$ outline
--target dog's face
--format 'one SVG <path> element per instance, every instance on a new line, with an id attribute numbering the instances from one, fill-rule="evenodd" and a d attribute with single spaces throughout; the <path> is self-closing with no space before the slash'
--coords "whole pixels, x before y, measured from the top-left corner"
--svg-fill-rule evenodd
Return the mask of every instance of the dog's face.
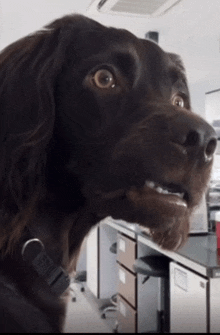
<path id="1" fill-rule="evenodd" d="M 164 52 L 160 47 L 151 41 L 138 39 L 127 31 L 104 27 L 86 19 L 87 28 L 79 30 L 73 44 L 68 46 L 66 52 L 67 62 L 57 80 L 55 89 L 57 121 L 56 134 L 60 155 L 59 159 L 64 166 L 63 172 L 73 178 L 78 179 L 82 193 L 91 209 L 100 219 L 110 215 L 114 218 L 138 223 L 150 228 L 155 241 L 165 248 L 172 249 L 178 247 L 186 238 L 189 228 L 189 217 L 193 209 L 199 202 L 209 180 L 213 154 L 216 145 L 215 132 L 202 118 L 192 113 L 188 89 L 183 66 L 178 56 Z"/>

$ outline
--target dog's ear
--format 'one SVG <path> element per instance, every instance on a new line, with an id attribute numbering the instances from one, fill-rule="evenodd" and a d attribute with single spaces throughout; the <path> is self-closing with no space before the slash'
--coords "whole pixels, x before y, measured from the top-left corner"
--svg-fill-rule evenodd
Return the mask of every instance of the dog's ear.
<path id="1" fill-rule="evenodd" d="M 173 87 L 179 88 L 179 84 L 181 87 L 183 82 L 185 87 L 184 90 L 188 97 L 188 103 L 190 108 L 191 103 L 190 94 L 188 88 L 188 82 L 187 80 L 185 68 L 182 60 L 180 56 L 176 54 L 172 53 L 168 53 L 168 55 L 171 61 L 171 76 L 173 76 L 172 81 L 173 79 Z"/>
<path id="2" fill-rule="evenodd" d="M 18 240 L 24 228 L 32 218 L 39 194 L 43 192 L 48 145 L 53 135 L 55 112 L 54 89 L 56 78 L 61 71 L 65 60 L 65 53 L 69 43 L 74 44 L 74 39 L 85 24 L 89 25 L 89 20 L 79 16 L 68 16 L 53 22 L 42 30 L 21 39 L 5 48 L 0 56 L 0 153 L 1 157 L 0 162 L 0 249 L 4 248 L 9 250 L 11 245 Z"/>
<path id="3" fill-rule="evenodd" d="M 169 56 L 172 61 L 179 70 L 184 74 L 185 74 L 185 68 L 181 58 L 179 55 L 172 53 L 168 53 Z"/>

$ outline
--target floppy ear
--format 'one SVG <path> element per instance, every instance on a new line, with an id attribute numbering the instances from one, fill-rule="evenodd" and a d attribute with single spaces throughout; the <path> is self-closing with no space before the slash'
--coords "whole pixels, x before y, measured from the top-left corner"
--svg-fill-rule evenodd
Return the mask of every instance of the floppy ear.
<path id="1" fill-rule="evenodd" d="M 188 81 L 186 77 L 186 73 L 184 65 L 182 60 L 180 56 L 176 54 L 172 53 L 168 53 L 168 55 L 175 67 L 175 72 L 178 71 L 178 81 L 180 80 L 185 83 L 186 89 L 187 87 L 187 92 L 189 104 L 191 103 L 190 100 L 190 94 L 188 90 Z M 173 77 L 177 79 L 175 75 Z M 172 84 L 175 84 L 175 80 L 174 83 Z"/>
<path id="2" fill-rule="evenodd" d="M 184 74 L 185 74 L 185 68 L 181 58 L 179 55 L 172 53 L 168 53 L 168 54 L 170 58 L 175 64 L 178 69 Z"/>
<path id="3" fill-rule="evenodd" d="M 56 77 L 60 72 L 65 59 L 65 51 L 69 41 L 73 41 L 75 32 L 73 24 L 73 15 L 63 19 L 57 20 L 50 24 L 45 29 L 21 39 L 7 47 L 0 55 L 0 168 L 0 248 L 6 252 L 11 250 L 13 245 L 18 241 L 25 227 L 33 216 L 37 202 L 45 184 L 45 169 L 47 157 L 48 144 L 52 136 L 55 117 L 54 89 Z"/>

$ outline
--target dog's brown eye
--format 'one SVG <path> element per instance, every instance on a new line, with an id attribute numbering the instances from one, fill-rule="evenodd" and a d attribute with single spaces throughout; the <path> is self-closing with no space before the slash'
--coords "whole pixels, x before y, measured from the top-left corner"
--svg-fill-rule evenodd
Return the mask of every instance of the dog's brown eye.
<path id="1" fill-rule="evenodd" d="M 183 109 L 184 105 L 184 100 L 181 96 L 177 95 L 175 95 L 172 99 L 171 101 L 174 106 L 182 107 Z"/>
<path id="2" fill-rule="evenodd" d="M 94 74 L 93 79 L 94 82 L 96 86 L 102 89 L 104 89 L 113 88 L 115 85 L 115 81 L 112 73 L 109 71 L 105 69 L 100 69 Z"/>

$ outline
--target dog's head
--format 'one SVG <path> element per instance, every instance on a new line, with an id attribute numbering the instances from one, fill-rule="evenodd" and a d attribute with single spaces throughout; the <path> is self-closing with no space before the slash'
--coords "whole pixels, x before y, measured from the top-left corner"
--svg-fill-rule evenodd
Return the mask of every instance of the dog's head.
<path id="1" fill-rule="evenodd" d="M 192 113 L 184 68 L 180 59 L 177 55 L 166 53 L 156 44 L 147 40 L 139 39 L 127 31 L 105 27 L 94 21 L 81 16 L 67 16 L 52 23 L 44 30 L 21 40 L 5 50 L 1 57 L 1 79 L 0 83 L 1 107 L 4 117 L 4 124 L 2 140 L 2 202 L 7 224 L 6 231 L 14 230 L 18 222 L 27 222 L 29 214 L 36 209 L 36 203 L 53 193 L 54 202 L 64 212 L 71 212 L 85 205 L 99 219 L 108 216 L 142 224 L 150 229 L 154 240 L 164 248 L 173 249 L 181 245 L 186 239 L 189 228 L 189 217 L 192 211 L 199 203 L 209 180 L 216 140 L 214 130 L 202 118 Z"/>

